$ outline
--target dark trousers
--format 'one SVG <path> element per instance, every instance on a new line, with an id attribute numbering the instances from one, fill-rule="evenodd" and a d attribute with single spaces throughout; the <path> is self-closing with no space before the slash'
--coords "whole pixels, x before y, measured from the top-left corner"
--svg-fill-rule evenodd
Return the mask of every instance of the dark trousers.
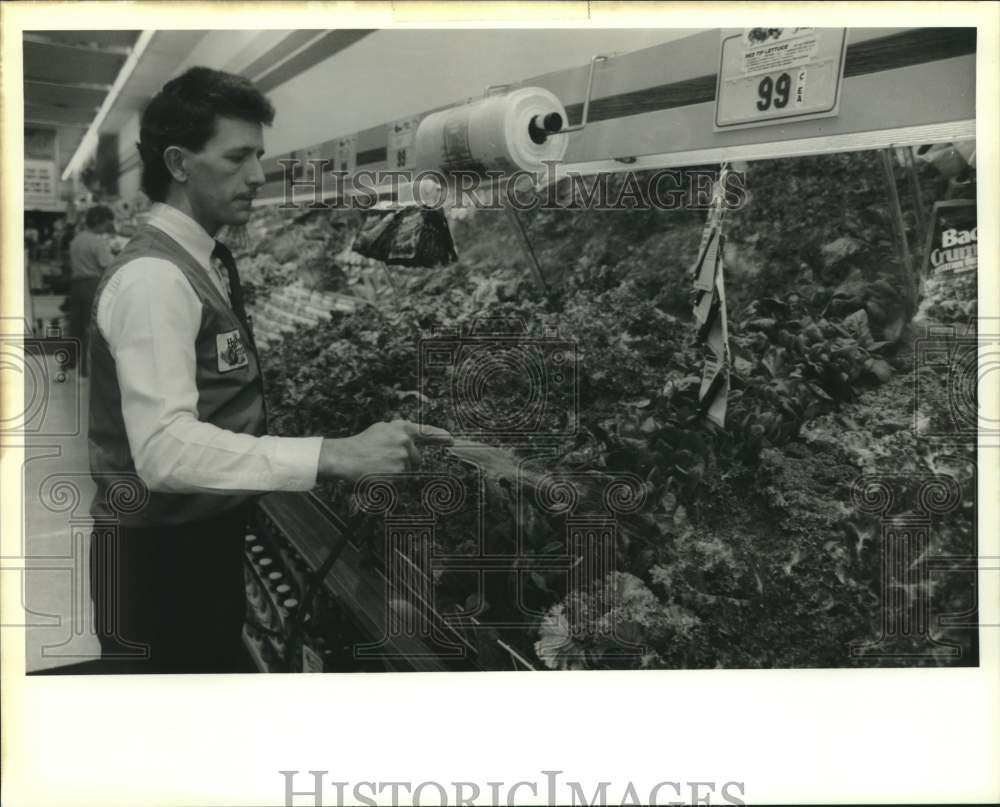
<path id="1" fill-rule="evenodd" d="M 80 353 L 79 357 L 81 376 L 88 375 L 89 362 L 88 357 L 89 343 L 88 334 L 94 297 L 99 283 L 99 278 L 74 278 L 71 283 L 69 298 L 70 337 L 80 340 Z M 71 362 L 70 367 L 74 366 Z"/>
<path id="2" fill-rule="evenodd" d="M 105 668 L 110 672 L 145 673 L 212 673 L 247 671 L 241 636 L 245 612 L 245 587 L 243 573 L 244 536 L 250 507 L 241 507 L 217 518 L 175 526 L 140 528 L 119 526 L 92 537 L 90 573 L 95 622 Z"/>

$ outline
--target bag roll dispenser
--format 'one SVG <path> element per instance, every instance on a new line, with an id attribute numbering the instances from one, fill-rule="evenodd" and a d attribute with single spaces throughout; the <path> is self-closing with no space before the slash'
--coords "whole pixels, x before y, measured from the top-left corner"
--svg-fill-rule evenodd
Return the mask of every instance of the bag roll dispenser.
<path id="1" fill-rule="evenodd" d="M 567 138 L 557 136 L 567 119 L 563 105 L 553 93 L 541 87 L 526 87 L 504 94 L 490 94 L 478 101 L 433 113 L 420 122 L 415 138 L 417 171 L 436 171 L 445 173 L 470 172 L 479 176 L 514 173 L 520 171 L 535 173 L 543 172 L 547 161 L 561 161 L 567 149 Z"/>

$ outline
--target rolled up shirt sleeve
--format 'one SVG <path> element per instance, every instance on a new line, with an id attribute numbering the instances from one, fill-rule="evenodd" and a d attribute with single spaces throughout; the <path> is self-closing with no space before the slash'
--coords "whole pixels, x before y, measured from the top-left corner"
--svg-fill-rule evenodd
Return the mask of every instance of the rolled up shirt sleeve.
<path id="1" fill-rule="evenodd" d="M 125 428 L 136 471 L 151 491 L 177 493 L 210 493 L 236 495 L 278 490 L 305 491 L 316 485 L 322 437 L 299 438 L 238 434 L 198 419 L 195 345 L 201 321 L 201 302 L 180 270 L 167 260 L 140 257 L 118 270 L 101 296 L 97 314 L 97 326 L 107 340 L 116 364 Z"/>

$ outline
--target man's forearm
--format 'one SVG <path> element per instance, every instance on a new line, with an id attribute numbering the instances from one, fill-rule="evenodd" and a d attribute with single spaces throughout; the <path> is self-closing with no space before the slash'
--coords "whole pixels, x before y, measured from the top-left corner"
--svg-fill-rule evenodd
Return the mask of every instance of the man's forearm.
<path id="1" fill-rule="evenodd" d="M 289 491 L 307 491 L 316 485 L 322 437 L 303 438 L 247 435 L 234 433 L 191 418 L 173 423 L 133 450 L 137 472 L 150 489 L 158 492 L 236 495 L 280 490 Z"/>
<path id="2" fill-rule="evenodd" d="M 317 476 L 319 480 L 352 481 L 365 474 L 365 457 L 359 453 L 355 438 L 324 438 L 320 450 Z"/>

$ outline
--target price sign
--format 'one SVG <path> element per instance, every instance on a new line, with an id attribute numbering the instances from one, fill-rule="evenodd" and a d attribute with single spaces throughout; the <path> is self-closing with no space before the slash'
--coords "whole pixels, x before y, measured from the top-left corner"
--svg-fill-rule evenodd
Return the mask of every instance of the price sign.
<path id="1" fill-rule="evenodd" d="M 728 32 L 723 34 L 716 98 L 715 131 L 744 128 L 834 116 L 838 111 L 846 45 L 846 29 L 806 28 L 756 28 L 738 32 Z"/>
<path id="2" fill-rule="evenodd" d="M 398 170 L 412 168 L 415 163 L 415 138 L 420 119 L 419 117 L 415 117 L 397 121 L 389 126 L 387 154 L 388 170 Z"/>
<path id="3" fill-rule="evenodd" d="M 289 156 L 297 162 L 292 166 L 291 179 L 291 200 L 295 203 L 306 203 L 317 200 L 317 188 L 322 186 L 321 178 L 323 171 L 321 152 L 321 147 L 317 145 L 306 149 L 291 152 Z"/>
<path id="4" fill-rule="evenodd" d="M 336 148 L 335 157 L 334 171 L 349 174 L 355 172 L 356 166 L 357 138 L 355 134 L 351 136 L 338 139 Z"/>

